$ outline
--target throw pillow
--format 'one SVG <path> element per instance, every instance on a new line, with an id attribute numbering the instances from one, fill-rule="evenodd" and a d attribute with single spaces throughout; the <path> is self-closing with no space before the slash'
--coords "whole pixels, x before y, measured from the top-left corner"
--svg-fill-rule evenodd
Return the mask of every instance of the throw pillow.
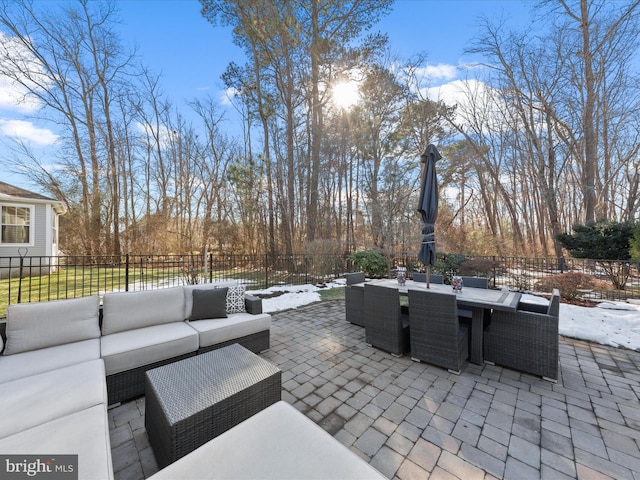
<path id="1" fill-rule="evenodd" d="M 226 304 L 227 288 L 218 288 L 214 289 L 195 289 L 192 291 L 193 299 L 193 306 L 191 315 L 189 320 L 195 320 L 219 318 L 223 318 L 227 317 L 226 310 Z"/>
<path id="2" fill-rule="evenodd" d="M 244 295 L 246 288 L 243 284 L 239 286 L 229 287 L 226 298 L 226 309 L 227 313 L 241 313 L 246 311 L 245 304 Z"/>

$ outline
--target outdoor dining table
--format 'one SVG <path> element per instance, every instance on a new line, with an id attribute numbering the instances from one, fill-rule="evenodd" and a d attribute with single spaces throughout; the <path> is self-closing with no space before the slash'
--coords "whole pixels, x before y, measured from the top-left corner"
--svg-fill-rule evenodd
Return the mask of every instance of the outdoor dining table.
<path id="1" fill-rule="evenodd" d="M 472 313 L 471 326 L 471 345 L 469 361 L 475 364 L 483 364 L 483 328 L 485 311 L 496 310 L 515 312 L 521 297 L 521 293 L 508 291 L 465 287 L 456 294 L 458 306 L 464 306 L 471 309 Z M 423 290 L 427 288 L 426 283 L 406 280 L 405 285 L 401 286 L 396 279 L 378 279 L 367 282 L 369 283 L 399 290 L 400 294 L 406 294 L 409 289 Z M 429 288 L 432 292 L 454 294 L 451 285 L 435 284 L 430 284 Z"/>

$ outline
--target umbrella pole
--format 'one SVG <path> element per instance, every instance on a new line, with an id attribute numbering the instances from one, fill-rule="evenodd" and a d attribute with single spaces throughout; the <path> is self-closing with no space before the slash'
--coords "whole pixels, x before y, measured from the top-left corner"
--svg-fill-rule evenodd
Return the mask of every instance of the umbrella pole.
<path id="1" fill-rule="evenodd" d="M 430 264 L 427 265 L 426 276 L 426 288 L 429 289 L 430 287 Z"/>

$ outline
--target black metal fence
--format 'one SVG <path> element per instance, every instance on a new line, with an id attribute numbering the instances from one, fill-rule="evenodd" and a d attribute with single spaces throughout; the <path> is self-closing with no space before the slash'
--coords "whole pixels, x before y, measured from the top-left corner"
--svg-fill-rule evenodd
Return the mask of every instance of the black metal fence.
<path id="1" fill-rule="evenodd" d="M 110 291 L 131 291 L 155 289 L 188 284 L 208 283 L 225 280 L 239 280 L 250 289 L 262 289 L 281 284 L 315 284 L 333 280 L 349 270 L 349 262 L 343 258 L 326 255 L 169 255 L 127 255 L 120 256 L 0 257 L 0 318 L 5 317 L 7 304 L 73 298 L 104 293 Z"/>
<path id="2" fill-rule="evenodd" d="M 624 300 L 632 298 L 640 299 L 640 262 L 563 258 L 532 258 L 497 256 L 466 256 L 455 254 L 438 254 L 436 264 L 432 269 L 432 273 L 444 274 L 445 278 L 449 275 L 457 274 L 488 277 L 490 286 L 494 288 L 506 288 L 523 292 L 550 292 L 552 286 L 573 296 L 578 295 L 591 300 Z M 416 256 L 406 255 L 393 258 L 395 264 L 404 263 L 409 271 L 425 271 Z"/>
<path id="3" fill-rule="evenodd" d="M 0 318 L 5 317 L 7 304 L 41 301 L 101 294 L 108 291 L 135 291 L 235 279 L 256 290 L 278 285 L 316 284 L 333 280 L 352 270 L 352 264 L 347 258 L 333 255 L 266 255 L 224 255 L 210 254 L 205 256 L 199 255 L 155 255 L 32 257 L 0 257 Z M 433 273 L 451 274 L 456 273 L 489 277 L 491 286 L 495 288 L 508 288 L 520 291 L 537 291 L 546 279 L 568 272 L 584 274 L 598 281 L 593 287 L 580 289 L 581 295 L 596 299 L 617 299 L 640 298 L 640 276 L 638 263 L 556 258 L 468 257 L 440 254 Z M 393 275 L 393 267 L 401 263 L 406 266 L 409 274 L 424 268 L 414 255 L 390 255 L 388 275 Z"/>

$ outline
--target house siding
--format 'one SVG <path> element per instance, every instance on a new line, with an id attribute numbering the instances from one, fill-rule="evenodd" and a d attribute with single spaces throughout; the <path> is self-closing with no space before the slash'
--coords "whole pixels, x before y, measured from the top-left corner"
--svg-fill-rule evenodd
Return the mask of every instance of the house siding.
<path id="1" fill-rule="evenodd" d="M 0 278 L 15 277 L 20 275 L 25 276 L 45 274 L 49 273 L 49 266 L 51 259 L 47 257 L 52 254 L 50 244 L 51 234 L 47 232 L 51 230 L 51 218 L 54 213 L 50 204 L 35 204 L 27 202 L 12 201 L 13 204 L 20 204 L 33 207 L 33 216 L 31 228 L 32 242 L 31 246 L 23 247 L 4 245 L 0 245 Z M 25 258 L 20 268 L 20 256 L 24 256 Z"/>

